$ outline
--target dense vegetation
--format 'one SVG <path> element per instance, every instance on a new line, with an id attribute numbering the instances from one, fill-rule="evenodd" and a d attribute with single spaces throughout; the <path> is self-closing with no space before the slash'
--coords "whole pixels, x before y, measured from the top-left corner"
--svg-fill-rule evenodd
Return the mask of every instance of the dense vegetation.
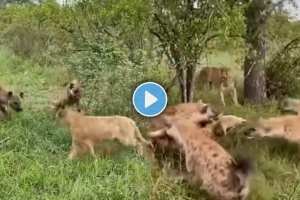
<path id="1" fill-rule="evenodd" d="M 147 119 L 143 119 L 134 112 L 131 103 L 132 90 L 141 82 L 151 80 L 170 88 L 169 103 L 173 104 L 183 100 L 202 99 L 220 108 L 220 102 L 216 91 L 200 91 L 194 88 L 194 92 L 182 93 L 183 88 L 191 84 L 189 75 L 204 65 L 218 65 L 231 67 L 237 79 L 240 97 L 243 100 L 243 67 L 247 49 L 245 42 L 247 29 L 245 10 L 249 5 L 249 1 L 232 1 L 210 0 L 198 6 L 199 10 L 192 13 L 178 1 L 110 0 L 82 0 L 77 3 L 62 6 L 53 0 L 46 0 L 39 4 L 38 1 L 3 1 L 0 7 L 0 84 L 18 91 L 24 91 L 26 96 L 23 104 L 26 111 L 16 115 L 12 120 L 0 123 L 0 199 L 206 199 L 205 194 L 197 188 L 192 188 L 161 171 L 152 171 L 148 162 L 134 153 L 132 149 L 121 148 L 111 156 L 104 156 L 95 161 L 90 158 L 73 162 L 66 160 L 70 142 L 68 131 L 55 119 L 51 109 L 51 104 L 63 90 L 66 83 L 75 77 L 83 81 L 85 90 L 83 101 L 85 110 L 92 114 L 107 115 L 120 114 L 129 116 L 137 120 L 140 128 L 146 133 Z M 300 171 L 298 146 L 279 140 L 247 140 L 238 135 L 223 139 L 223 144 L 233 153 L 244 153 L 252 156 L 255 161 L 256 173 L 253 181 L 253 189 L 249 199 L 255 200 L 284 199 L 300 199 Z M 290 20 L 286 12 L 276 8 L 271 14 L 266 26 L 267 55 L 264 59 L 270 83 L 284 83 L 274 94 L 284 91 L 284 95 L 297 96 L 299 85 L 299 53 L 298 46 L 291 52 L 285 51 L 288 44 L 300 36 L 300 22 Z M 230 105 L 225 108 L 224 112 L 244 117 L 251 120 L 260 117 L 267 117 L 280 114 L 272 100 L 263 106 L 244 105 L 240 108 Z M 298 73 L 286 73 L 287 66 Z M 293 78 L 281 79 L 283 74 L 287 74 Z M 172 85 L 175 76 L 177 81 Z"/>

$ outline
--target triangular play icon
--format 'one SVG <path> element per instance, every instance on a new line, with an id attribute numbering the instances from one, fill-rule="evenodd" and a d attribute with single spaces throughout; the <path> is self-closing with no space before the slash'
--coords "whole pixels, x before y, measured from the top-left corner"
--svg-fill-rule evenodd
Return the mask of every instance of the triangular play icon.
<path id="1" fill-rule="evenodd" d="M 149 92 L 147 91 L 145 91 L 144 100 L 144 107 L 147 108 L 149 107 L 158 101 L 158 99 L 153 95 Z"/>

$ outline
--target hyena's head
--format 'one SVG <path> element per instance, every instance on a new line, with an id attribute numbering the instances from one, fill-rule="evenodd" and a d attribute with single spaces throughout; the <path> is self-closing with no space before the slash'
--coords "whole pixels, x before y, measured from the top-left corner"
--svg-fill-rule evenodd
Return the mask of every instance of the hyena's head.
<path id="1" fill-rule="evenodd" d="M 76 99 L 80 100 L 78 99 L 80 99 L 82 94 L 82 90 L 81 83 L 77 80 L 73 80 L 69 85 L 67 89 L 68 95 L 73 98 Z"/>
<path id="2" fill-rule="evenodd" d="M 209 105 L 203 102 L 202 102 L 201 98 L 200 100 L 198 100 L 199 111 L 201 115 L 205 115 L 207 118 L 216 120 L 218 118 L 219 114 L 216 110 L 215 110 Z"/>
<path id="3" fill-rule="evenodd" d="M 21 103 L 21 99 L 25 98 L 24 97 L 24 93 L 22 92 L 18 95 L 15 94 L 11 91 L 10 90 L 7 94 L 8 103 L 9 107 L 16 111 L 16 112 L 20 112 L 23 111 L 22 105 Z"/>

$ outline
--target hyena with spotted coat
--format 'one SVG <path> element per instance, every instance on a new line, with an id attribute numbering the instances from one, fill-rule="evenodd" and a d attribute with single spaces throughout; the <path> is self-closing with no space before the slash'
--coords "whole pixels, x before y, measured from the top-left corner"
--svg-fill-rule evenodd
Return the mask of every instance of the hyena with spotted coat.
<path id="1" fill-rule="evenodd" d="M 56 102 L 54 104 L 55 110 L 56 112 L 60 110 L 60 109 L 64 109 L 67 107 L 69 107 L 75 105 L 77 109 L 77 111 L 81 111 L 80 106 L 80 100 L 82 96 L 82 88 L 81 83 L 77 80 L 73 80 L 73 81 L 69 83 L 66 89 L 66 94 Z"/>
<path id="2" fill-rule="evenodd" d="M 21 103 L 21 98 L 25 97 L 24 96 L 24 93 L 22 92 L 18 95 L 14 94 L 12 91 L 8 91 L 3 88 L 0 85 L 0 120 L 8 118 L 10 115 L 9 109 L 11 109 L 17 112 L 21 112 L 23 109 Z"/>
<path id="3" fill-rule="evenodd" d="M 162 129 L 149 134 L 151 138 L 159 137 L 166 135 L 174 140 L 185 156 L 185 165 L 187 172 L 184 176 L 189 182 L 198 184 L 217 200 L 243 200 L 247 198 L 249 191 L 249 186 L 251 171 L 251 162 L 244 160 L 236 161 L 224 148 L 211 138 L 207 136 L 211 130 L 207 128 L 200 128 L 195 124 L 188 120 L 182 120 L 172 121 L 168 129 Z"/>

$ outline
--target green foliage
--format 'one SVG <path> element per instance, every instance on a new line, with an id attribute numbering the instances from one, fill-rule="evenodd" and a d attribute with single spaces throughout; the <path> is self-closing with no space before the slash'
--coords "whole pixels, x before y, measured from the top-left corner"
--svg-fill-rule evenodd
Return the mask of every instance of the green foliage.
<path id="1" fill-rule="evenodd" d="M 176 200 L 187 199 L 191 200 L 195 199 L 208 200 L 207 195 L 197 187 L 192 187 L 161 171 L 154 171 L 158 176 L 150 176 L 153 172 L 148 161 L 141 158 L 130 148 L 123 148 L 108 157 L 99 157 L 96 161 L 89 157 L 82 160 L 71 162 L 66 159 L 71 141 L 67 130 L 54 118 L 54 114 L 48 108 L 51 100 L 55 100 L 56 96 L 55 92 L 61 89 L 69 74 L 57 65 L 50 68 L 40 67 L 13 55 L 8 51 L 0 51 L 0 76 L 1 84 L 14 89 L 25 89 L 26 98 L 24 102 L 25 112 L 15 114 L 12 121 L 2 122 L 0 126 L 0 198 L 4 200 L 9 199 L 55 199 L 59 200 L 74 199 L 109 199 L 113 200 L 126 199 L 139 199 L 143 200 L 154 199 L 172 199 Z M 228 138 L 221 143 L 232 152 L 253 155 L 256 168 L 256 172 L 252 181 L 252 188 L 249 200 L 298 199 L 299 195 L 299 170 L 300 166 L 298 160 L 299 151 L 295 146 L 282 141 L 254 140 L 246 140 L 241 134 Z M 262 116 L 267 117 L 278 115 L 278 111 L 273 105 L 260 107 L 246 105 L 242 107 L 227 106 L 225 114 L 233 114 L 250 119 L 255 119 Z M 119 62 L 111 60 L 109 56 L 113 53 L 115 58 L 126 60 L 117 49 L 103 47 L 101 59 L 95 62 L 102 64 L 100 78 L 113 73 L 113 69 L 126 70 L 122 64 L 122 68 L 117 68 Z M 125 113 L 131 106 L 124 108 L 124 102 L 116 100 L 117 95 L 113 93 L 114 97 L 107 100 L 108 104 L 99 106 L 98 113 L 106 113 L 106 107 L 112 112 Z M 168 70 L 162 67 L 154 68 L 150 67 L 145 69 L 142 76 L 145 80 L 156 78 L 155 81 L 168 79 Z M 208 101 L 209 92 L 202 93 L 204 101 Z M 209 96 L 211 102 L 218 102 L 218 97 Z M 103 101 L 100 95 L 100 100 L 96 98 L 91 102 Z M 97 55 L 91 56 L 94 60 L 101 54 Z M 138 122 L 139 127 L 143 128 L 140 120 Z M 82 73 L 81 77 L 89 73 Z M 122 78 L 123 74 L 116 77 Z M 74 56 L 74 59 L 82 56 Z M 132 79 L 141 77 L 129 77 Z M 86 69 L 82 65 L 82 70 Z M 119 143 L 114 145 L 119 147 Z"/>
<path id="2" fill-rule="evenodd" d="M 71 58 L 71 69 L 84 84 L 85 90 L 85 96 L 87 96 L 86 107 L 90 109 L 93 112 L 97 112 L 101 114 L 107 114 L 111 113 L 120 114 L 128 114 L 131 110 L 131 92 L 136 83 L 140 81 L 143 75 L 141 66 L 135 66 L 127 60 L 120 50 L 111 46 L 106 46 L 103 42 L 100 47 L 95 43 L 93 47 L 98 49 L 94 52 L 85 51 L 74 54 Z M 117 107 L 114 105 L 120 105 Z"/>
<path id="3" fill-rule="evenodd" d="M 62 15 L 63 8 L 60 8 L 56 1 L 52 0 L 49 0 L 40 5 L 13 5 L 3 10 L 0 10 L 0 24 L 1 28 L 0 35 L 1 36 L 0 43 L 10 48 L 15 54 L 23 57 L 30 58 L 41 64 L 50 64 L 58 61 L 57 58 L 65 53 L 70 41 L 70 39 L 66 37 L 66 32 L 59 28 L 60 23 L 53 19 L 60 19 L 64 20 L 68 13 Z"/>
<path id="4" fill-rule="evenodd" d="M 197 187 L 191 187 L 162 171 L 155 171 L 157 177 L 151 176 L 152 172 L 148 161 L 137 156 L 131 148 L 124 148 L 110 156 L 100 158 L 96 161 L 88 157 L 82 160 L 71 162 L 66 160 L 70 144 L 70 137 L 67 130 L 55 118 L 50 108 L 51 104 L 63 90 L 66 83 L 76 77 L 82 81 L 84 87 L 83 102 L 87 112 L 102 115 L 127 115 L 136 119 L 140 128 L 146 131 L 147 120 L 135 117 L 131 103 L 132 90 L 140 83 L 146 81 L 155 81 L 167 87 L 176 72 L 167 67 L 162 53 L 166 44 L 150 34 L 149 28 L 157 31 L 159 28 L 153 18 L 155 13 L 169 26 L 168 32 L 172 34 L 169 47 L 173 45 L 183 51 L 183 62 L 190 60 L 203 61 L 202 52 L 221 50 L 235 49 L 228 54 L 242 52 L 240 36 L 245 34 L 243 10 L 246 5 L 232 6 L 225 1 L 201 1 L 207 4 L 199 10 L 189 14 L 186 8 L 182 9 L 181 1 L 107 0 L 84 0 L 62 7 L 53 0 L 48 0 L 41 4 L 12 5 L 0 10 L 0 84 L 13 90 L 25 92 L 24 107 L 26 111 L 14 115 L 13 120 L 0 123 L 0 199 L 128 199 L 197 199 L 206 200 L 207 195 Z M 255 156 L 256 173 L 252 181 L 252 188 L 249 200 L 300 199 L 298 150 L 297 146 L 280 141 L 256 140 L 248 141 L 241 134 L 224 139 L 221 144 L 233 153 L 243 153 Z M 284 83 L 297 81 L 291 74 L 298 76 L 298 51 L 276 55 L 270 68 L 274 83 L 279 83 L 284 78 Z M 273 104 L 262 107 L 246 105 L 241 107 L 227 106 L 223 112 L 233 114 L 252 120 L 262 117 L 276 116 L 280 113 Z M 275 34 L 274 41 L 285 36 L 285 32 L 279 28 L 285 25 L 289 31 L 288 38 L 297 35 L 297 23 L 288 24 L 285 18 L 275 16 L 269 31 Z M 220 101 L 216 92 L 199 91 L 199 97 L 219 108 Z M 173 87 L 170 93 L 169 104 L 178 103 L 179 87 Z M 210 59 L 212 64 L 227 63 L 231 68 L 232 58 L 226 61 L 219 55 Z M 292 94 L 297 91 L 296 87 L 289 85 L 287 90 Z M 294 70 L 285 72 L 286 66 Z M 201 47 L 201 52 L 193 47 Z M 235 67 L 240 75 L 240 68 Z M 208 40 L 211 36 L 215 40 Z"/>
<path id="5" fill-rule="evenodd" d="M 276 53 L 270 61 L 266 69 L 267 85 L 267 93 L 269 97 L 281 98 L 285 96 L 296 97 L 299 95 L 300 85 L 300 39 L 296 38 L 290 42 L 281 50 Z"/>

